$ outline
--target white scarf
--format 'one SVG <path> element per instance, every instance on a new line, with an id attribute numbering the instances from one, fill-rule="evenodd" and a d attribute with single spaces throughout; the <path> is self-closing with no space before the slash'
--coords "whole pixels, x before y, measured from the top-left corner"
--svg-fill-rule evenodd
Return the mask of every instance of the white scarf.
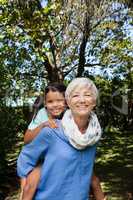
<path id="1" fill-rule="evenodd" d="M 95 113 L 93 112 L 90 113 L 90 119 L 88 127 L 85 133 L 83 134 L 79 131 L 78 127 L 74 121 L 72 114 L 70 110 L 67 110 L 64 115 L 62 119 L 62 124 L 65 135 L 67 136 L 69 141 L 71 145 L 77 149 L 83 149 L 94 144 L 98 142 L 101 137 L 101 128 L 97 117 Z"/>

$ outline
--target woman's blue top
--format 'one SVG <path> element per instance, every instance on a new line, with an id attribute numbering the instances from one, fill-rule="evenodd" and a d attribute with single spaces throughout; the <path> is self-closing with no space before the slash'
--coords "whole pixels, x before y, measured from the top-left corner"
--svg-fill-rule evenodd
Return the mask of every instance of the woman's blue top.
<path id="1" fill-rule="evenodd" d="M 41 176 L 39 184 L 35 195 L 34 200 L 88 200 L 89 191 L 90 187 L 92 173 L 95 156 L 96 146 L 87 147 L 86 149 L 82 150 L 78 150 L 73 147 L 69 142 L 67 138 L 64 134 L 60 123 L 58 120 L 58 128 L 52 129 L 47 127 L 42 129 L 35 139 L 30 143 L 24 146 L 18 158 L 17 165 L 17 171 L 19 176 L 23 177 L 27 176 L 30 171 L 35 167 L 38 160 L 42 154 L 45 159 L 42 165 L 41 170 Z"/>

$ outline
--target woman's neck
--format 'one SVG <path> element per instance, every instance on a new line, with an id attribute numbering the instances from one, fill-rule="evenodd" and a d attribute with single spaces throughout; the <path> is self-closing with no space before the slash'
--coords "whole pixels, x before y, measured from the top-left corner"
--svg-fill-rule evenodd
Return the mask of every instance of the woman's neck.
<path id="1" fill-rule="evenodd" d="M 85 133 L 87 128 L 88 128 L 89 121 L 89 117 L 86 116 L 81 118 L 81 116 L 77 117 L 78 116 L 74 117 L 74 120 L 78 127 L 80 132 L 83 134 Z"/>

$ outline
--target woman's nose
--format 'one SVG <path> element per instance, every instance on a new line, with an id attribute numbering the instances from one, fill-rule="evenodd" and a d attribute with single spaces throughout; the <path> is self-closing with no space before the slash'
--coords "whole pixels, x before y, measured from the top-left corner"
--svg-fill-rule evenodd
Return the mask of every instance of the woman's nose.
<path id="1" fill-rule="evenodd" d="M 86 101 L 85 100 L 85 97 L 82 95 L 79 96 L 79 101 L 82 102 Z"/>

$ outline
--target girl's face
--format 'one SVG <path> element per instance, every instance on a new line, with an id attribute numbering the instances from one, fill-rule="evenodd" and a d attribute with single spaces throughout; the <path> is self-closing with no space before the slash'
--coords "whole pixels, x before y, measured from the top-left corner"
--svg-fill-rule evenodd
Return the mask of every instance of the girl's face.
<path id="1" fill-rule="evenodd" d="M 62 111 L 63 113 L 66 107 L 66 104 L 65 99 L 63 94 L 57 91 L 49 91 L 46 95 L 45 102 L 45 106 L 46 104 L 47 111 L 50 116 L 50 117 L 55 118 L 56 118 L 62 114 Z"/>

